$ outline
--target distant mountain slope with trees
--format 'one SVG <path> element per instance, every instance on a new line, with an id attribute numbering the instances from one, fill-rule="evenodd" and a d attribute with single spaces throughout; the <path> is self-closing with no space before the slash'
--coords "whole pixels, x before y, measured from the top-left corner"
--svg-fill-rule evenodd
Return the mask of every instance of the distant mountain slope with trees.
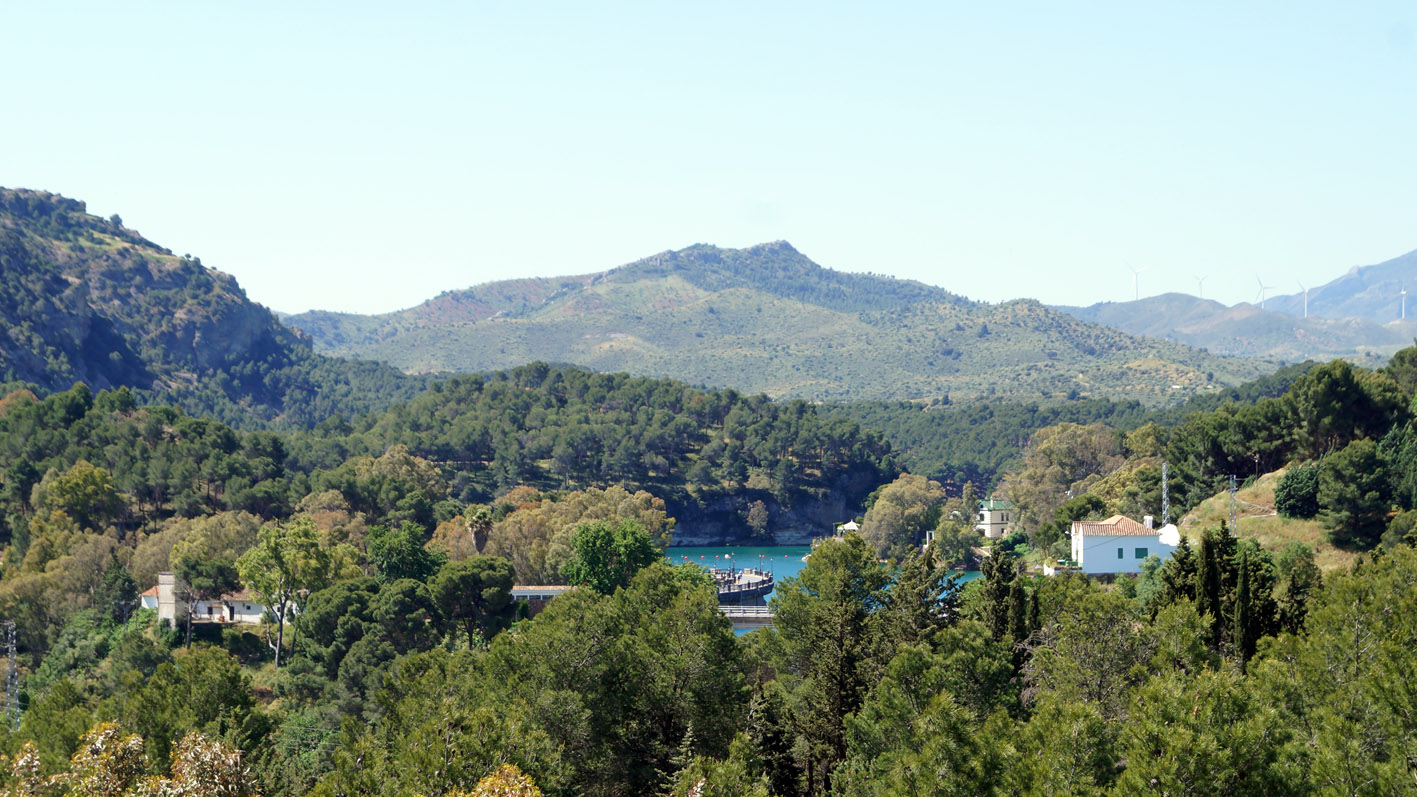
<path id="1" fill-rule="evenodd" d="M 1104 302 L 1085 307 L 1060 306 L 1055 308 L 1085 321 L 1101 324 L 1133 334 L 1166 339 L 1226 356 L 1257 357 L 1293 361 L 1311 358 L 1350 357 L 1370 359 L 1376 368 L 1390 355 L 1412 342 L 1417 324 L 1381 323 L 1367 317 L 1321 317 L 1314 307 L 1315 292 L 1311 291 L 1310 317 L 1303 317 L 1302 301 L 1296 311 L 1280 297 L 1267 300 L 1265 309 L 1247 302 L 1231 306 L 1181 293 L 1168 293 L 1128 302 Z"/>
<path id="2" fill-rule="evenodd" d="M 1028 300 L 993 305 L 971 301 L 934 286 L 868 274 L 850 274 L 823 268 L 783 241 L 739 250 L 700 245 L 656 255 L 609 271 L 578 277 L 494 283 L 445 294 L 413 309 L 372 317 L 310 311 L 284 319 L 310 335 L 321 351 L 383 360 L 411 372 L 479 372 L 538 360 L 573 363 L 604 371 L 621 370 L 786 397 L 839 400 L 993 396 L 1023 398 L 1112 397 L 1158 404 L 1255 377 L 1270 369 L 1264 364 L 1220 357 L 1166 341 L 1142 338 L 1078 320 Z"/>
<path id="3" fill-rule="evenodd" d="M 126 385 L 155 400 L 174 403 L 241 425 L 311 425 L 334 413 L 352 414 L 380 409 L 423 388 L 425 382 L 376 363 L 338 360 L 315 354 L 309 343 L 278 322 L 268 310 L 250 301 L 231 276 L 202 265 L 200 258 L 176 255 L 123 226 L 117 215 L 105 220 L 87 213 L 84 203 L 46 192 L 0 188 L 0 318 L 6 334 L 0 336 L 0 382 L 28 383 L 44 391 L 63 390 L 79 380 L 97 389 Z"/>

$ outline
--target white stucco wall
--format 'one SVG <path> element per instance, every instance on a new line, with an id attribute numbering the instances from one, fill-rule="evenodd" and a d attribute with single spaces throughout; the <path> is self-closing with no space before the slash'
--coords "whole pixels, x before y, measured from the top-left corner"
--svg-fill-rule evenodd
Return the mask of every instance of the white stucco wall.
<path id="1" fill-rule="evenodd" d="M 1160 541 L 1162 536 L 1078 534 L 1072 538 L 1072 557 L 1086 574 L 1141 573 L 1141 564 L 1148 555 L 1155 554 L 1164 562 L 1175 548 Z"/>

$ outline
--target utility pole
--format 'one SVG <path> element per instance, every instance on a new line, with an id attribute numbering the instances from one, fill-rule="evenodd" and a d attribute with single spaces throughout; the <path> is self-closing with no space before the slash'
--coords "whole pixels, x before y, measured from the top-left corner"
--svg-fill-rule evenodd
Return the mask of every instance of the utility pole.
<path id="1" fill-rule="evenodd" d="M 12 728 L 18 727 L 20 716 L 18 700 L 18 674 L 16 648 L 17 630 L 15 621 L 2 621 L 0 625 L 0 629 L 4 630 L 8 657 L 8 670 L 6 680 L 6 700 L 5 713 Z"/>
<path id="2" fill-rule="evenodd" d="M 1231 536 L 1236 536 L 1237 510 L 1237 502 L 1236 495 L 1237 487 L 1236 476 L 1232 474 L 1229 478 L 1229 532 Z"/>

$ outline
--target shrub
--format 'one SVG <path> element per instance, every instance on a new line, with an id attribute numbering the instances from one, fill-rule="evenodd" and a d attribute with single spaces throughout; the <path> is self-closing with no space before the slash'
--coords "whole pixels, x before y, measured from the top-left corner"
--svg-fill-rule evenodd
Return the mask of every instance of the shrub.
<path id="1" fill-rule="evenodd" d="M 1281 479 L 1275 493 L 1276 510 L 1282 517 L 1306 519 L 1314 517 L 1318 511 L 1319 468 L 1317 464 L 1289 468 Z"/>

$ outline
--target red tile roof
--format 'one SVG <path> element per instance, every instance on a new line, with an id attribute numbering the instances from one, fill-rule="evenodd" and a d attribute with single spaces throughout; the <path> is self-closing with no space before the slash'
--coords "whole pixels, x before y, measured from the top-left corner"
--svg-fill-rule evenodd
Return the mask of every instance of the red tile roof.
<path id="1" fill-rule="evenodd" d="M 1072 525 L 1072 532 L 1074 536 L 1080 535 L 1105 536 L 1147 536 L 1154 537 L 1158 535 L 1158 530 L 1146 528 L 1143 524 L 1121 515 L 1115 515 L 1103 521 L 1074 521 Z"/>
<path id="2" fill-rule="evenodd" d="M 157 597 L 159 593 L 158 586 L 154 585 L 154 586 L 145 591 L 140 594 L 140 597 Z"/>

